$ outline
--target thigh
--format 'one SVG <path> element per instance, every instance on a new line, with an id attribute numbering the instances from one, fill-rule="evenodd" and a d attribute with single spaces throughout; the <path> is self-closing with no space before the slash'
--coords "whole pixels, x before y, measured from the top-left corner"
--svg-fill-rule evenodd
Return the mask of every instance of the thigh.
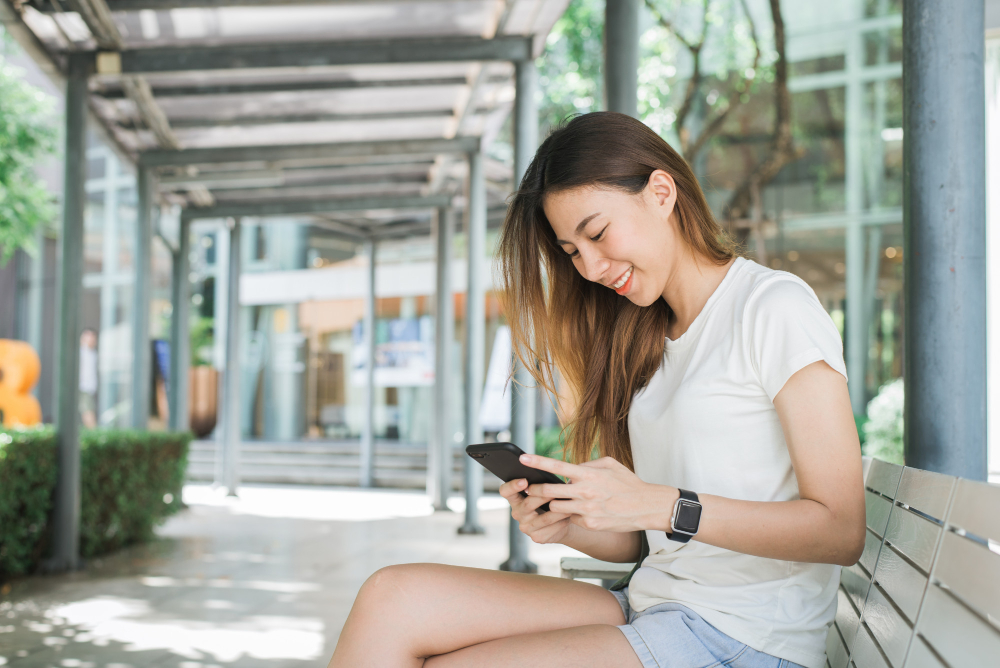
<path id="1" fill-rule="evenodd" d="M 363 585 L 342 633 L 334 660 L 358 653 L 354 658 L 380 666 L 374 655 L 388 657 L 431 657 L 500 638 L 591 625 L 616 625 L 626 623 L 621 608 L 613 594 L 599 586 L 567 579 L 434 564 L 411 564 L 388 567 L 379 571 Z M 363 665 L 346 661 L 343 665 Z"/>
<path id="2" fill-rule="evenodd" d="M 592 625 L 507 637 L 482 643 L 428 659 L 423 668 L 506 668 L 510 666 L 544 666 L 548 668 L 642 668 L 642 664 L 628 641 L 618 628 L 608 625 Z"/>

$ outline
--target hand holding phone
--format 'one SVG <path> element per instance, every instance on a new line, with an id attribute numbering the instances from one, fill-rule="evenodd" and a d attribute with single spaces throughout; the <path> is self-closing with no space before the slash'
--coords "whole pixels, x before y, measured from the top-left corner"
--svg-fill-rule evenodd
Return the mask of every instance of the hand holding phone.
<path id="1" fill-rule="evenodd" d="M 467 454 L 493 473 L 504 482 L 508 482 L 518 479 L 526 479 L 529 485 L 545 483 L 558 484 L 564 484 L 563 480 L 551 473 L 526 466 L 520 462 L 520 456 L 525 454 L 518 446 L 507 442 L 469 445 L 466 449 Z M 549 512 L 549 503 L 545 503 L 536 510 L 540 514 Z M 520 491 L 521 497 L 527 497 L 526 492 Z"/>

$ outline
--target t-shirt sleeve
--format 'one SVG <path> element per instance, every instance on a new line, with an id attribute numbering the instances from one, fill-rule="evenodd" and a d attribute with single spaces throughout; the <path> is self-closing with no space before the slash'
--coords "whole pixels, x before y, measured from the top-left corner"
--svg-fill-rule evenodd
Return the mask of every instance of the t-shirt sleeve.
<path id="1" fill-rule="evenodd" d="M 744 313 L 744 337 L 751 362 L 764 390 L 772 401 L 793 374 L 808 365 L 821 360 L 847 378 L 841 337 L 831 318 L 823 308 L 812 289 L 791 276 L 772 279 L 755 290 L 748 301 Z"/>

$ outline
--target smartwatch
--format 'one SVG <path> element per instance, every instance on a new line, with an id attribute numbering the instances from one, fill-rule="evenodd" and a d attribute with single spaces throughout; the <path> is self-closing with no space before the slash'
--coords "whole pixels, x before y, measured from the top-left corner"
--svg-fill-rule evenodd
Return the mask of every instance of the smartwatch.
<path id="1" fill-rule="evenodd" d="M 667 533 L 668 539 L 686 544 L 698 532 L 702 510 L 702 506 L 699 501 L 696 493 L 687 490 L 679 489 L 680 495 L 674 506 L 670 524 L 671 532 Z"/>

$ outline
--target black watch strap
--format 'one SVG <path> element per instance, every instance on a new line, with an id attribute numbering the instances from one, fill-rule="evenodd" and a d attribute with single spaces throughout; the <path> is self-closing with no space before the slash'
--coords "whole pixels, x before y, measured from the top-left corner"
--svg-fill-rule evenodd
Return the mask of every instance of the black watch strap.
<path id="1" fill-rule="evenodd" d="M 697 527 L 694 533 L 690 534 L 680 531 L 666 532 L 668 539 L 682 543 L 687 543 L 697 532 Z M 701 505 L 697 494 L 691 491 L 678 488 L 679 494 L 679 502 L 681 499 Z M 699 522 L 700 524 L 700 515 Z"/>

